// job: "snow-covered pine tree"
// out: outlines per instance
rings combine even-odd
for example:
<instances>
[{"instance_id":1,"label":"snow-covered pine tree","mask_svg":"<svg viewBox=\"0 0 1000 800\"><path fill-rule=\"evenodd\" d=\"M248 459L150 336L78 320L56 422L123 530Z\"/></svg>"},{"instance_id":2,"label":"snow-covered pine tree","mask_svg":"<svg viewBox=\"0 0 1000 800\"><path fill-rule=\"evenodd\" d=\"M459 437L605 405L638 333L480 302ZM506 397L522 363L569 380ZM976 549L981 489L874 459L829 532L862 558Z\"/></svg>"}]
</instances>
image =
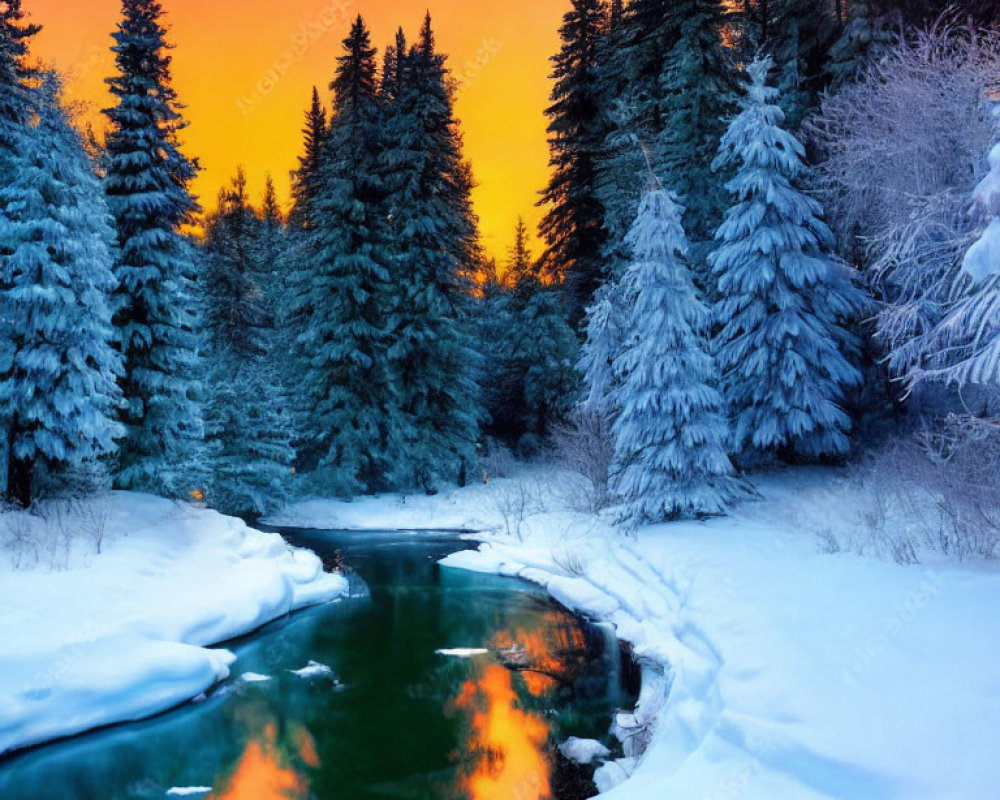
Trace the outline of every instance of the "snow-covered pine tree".
<instances>
[{"instance_id":1,"label":"snow-covered pine tree","mask_svg":"<svg viewBox=\"0 0 1000 800\"><path fill-rule=\"evenodd\" d=\"M725 194L712 168L713 159L736 93L732 55L722 42L726 14L720 0L676 0L669 9L678 38L665 57L659 78L661 134L656 143L655 163L658 176L678 194L685 207L684 228L692 246L691 261L700 280L708 279L702 272L703 259L714 232L721 221L725 203Z\"/></svg>"},{"instance_id":2,"label":"snow-covered pine tree","mask_svg":"<svg viewBox=\"0 0 1000 800\"><path fill-rule=\"evenodd\" d=\"M118 251L115 273L118 283L114 301L114 321L126 371L121 383L125 402L122 419L126 427L116 478L117 486L180 496L198 487L197 461L203 425L197 395L197 311L194 299L194 269L191 246L181 231L198 207L187 186L197 169L179 150L178 133L184 126L171 80L161 5L155 0L122 0L122 17L113 36L117 75L106 80L117 104L104 112L109 120L105 193L116 224Z\"/></svg>"},{"instance_id":3,"label":"snow-covered pine tree","mask_svg":"<svg viewBox=\"0 0 1000 800\"><path fill-rule=\"evenodd\" d=\"M736 170L727 187L734 202L717 234L717 248L708 258L720 296L716 317L722 327L715 342L729 410L734 422L734 452L780 453L784 456L824 457L843 454L848 448L849 417L842 407L845 389L858 385L861 375L847 358L858 349L855 337L843 325L865 307L863 296L853 283L851 271L832 254L833 236L823 220L821 205L795 185L806 173L802 143L782 127L784 115L778 104L778 92L767 83L772 60L761 57L748 66L749 85L740 109L722 140L716 167Z\"/></svg>"},{"instance_id":4,"label":"snow-covered pine tree","mask_svg":"<svg viewBox=\"0 0 1000 800\"><path fill-rule=\"evenodd\" d=\"M240 167L229 189L220 192L218 208L208 219L206 241L206 320L209 332L205 355L208 363L209 395L205 411L206 447L213 472L209 497L212 505L227 514L261 514L274 509L281 503L294 457L288 397L279 377L280 352L274 350L271 315L258 282L265 276L258 242L267 222L257 216L248 199L245 175Z\"/></svg>"},{"instance_id":5,"label":"snow-covered pine tree","mask_svg":"<svg viewBox=\"0 0 1000 800\"><path fill-rule=\"evenodd\" d=\"M390 357L399 396L403 427L393 465L391 484L400 488L436 489L443 481L453 482L474 456L478 433L477 358L463 277L472 266L462 261L475 249L476 219L471 215L461 156L462 139L454 113L444 56L437 53L429 13L425 18L416 44L402 58L401 80L384 114L387 145L382 154L382 165L387 177L387 214L391 220L396 304L393 310Z\"/></svg>"},{"instance_id":6,"label":"snow-covered pine tree","mask_svg":"<svg viewBox=\"0 0 1000 800\"><path fill-rule=\"evenodd\" d=\"M116 451L115 438L124 434L114 415L120 396L116 378L121 372L121 358L114 348L109 296L116 284L112 269L113 232L101 189L81 139L60 103L58 78L49 74L32 96L36 124L14 130L15 151L9 183L0 189L0 250L3 254L0 282L0 417L4 422L8 449L7 498L28 506L44 480L49 491L58 491L69 474L77 481L82 473L96 473L99 460Z\"/></svg>"},{"instance_id":7,"label":"snow-covered pine tree","mask_svg":"<svg viewBox=\"0 0 1000 800\"><path fill-rule=\"evenodd\" d=\"M316 199L310 258L311 273L305 299L310 315L298 342L310 362L305 386L313 405L308 423L312 448L303 454L305 467L318 467L317 482L324 491L348 496L384 488L391 469L390 456L400 429L399 399L389 359L389 316L394 304L391 268L389 220L384 212L384 178L378 166L383 137L377 100L375 55L365 23L359 15L345 41L332 88L335 93L333 122L321 162L321 191Z\"/></svg>"},{"instance_id":8,"label":"snow-covered pine tree","mask_svg":"<svg viewBox=\"0 0 1000 800\"><path fill-rule=\"evenodd\" d=\"M606 134L603 115L599 112L601 96L598 84L598 46L605 23L601 0L572 0L572 8L565 14L560 32L561 50L553 59L553 77L552 105L547 109L551 176L538 204L547 208L539 229L548 246L541 261L549 278L563 281L567 307L572 325L579 323L603 277L600 255L604 244L604 212L595 187L597 163Z\"/></svg>"},{"instance_id":9,"label":"snow-covered pine tree","mask_svg":"<svg viewBox=\"0 0 1000 800\"><path fill-rule=\"evenodd\" d=\"M627 238L634 257L626 278L635 289L635 301L630 311L627 337L613 364L618 379L614 401L619 413L612 427L615 455L611 489L621 503L618 522L631 531L644 524L663 522L685 514L702 515L723 513L736 496L737 486L727 452L728 432L718 389L715 363L709 349L710 310L700 300L686 260L688 248L675 198L656 183L645 191L636 220Z\"/></svg>"},{"instance_id":10,"label":"snow-covered pine tree","mask_svg":"<svg viewBox=\"0 0 1000 800\"><path fill-rule=\"evenodd\" d=\"M623 345L629 330L632 306L635 300L632 282L634 275L627 270L618 278L609 280L601 286L595 296L595 301L588 310L586 321L586 339L581 348L578 369L582 377L584 390L580 403L581 409L586 412L609 418L618 412L613 403L617 384L614 368L614 362Z\"/></svg>"}]
</instances>

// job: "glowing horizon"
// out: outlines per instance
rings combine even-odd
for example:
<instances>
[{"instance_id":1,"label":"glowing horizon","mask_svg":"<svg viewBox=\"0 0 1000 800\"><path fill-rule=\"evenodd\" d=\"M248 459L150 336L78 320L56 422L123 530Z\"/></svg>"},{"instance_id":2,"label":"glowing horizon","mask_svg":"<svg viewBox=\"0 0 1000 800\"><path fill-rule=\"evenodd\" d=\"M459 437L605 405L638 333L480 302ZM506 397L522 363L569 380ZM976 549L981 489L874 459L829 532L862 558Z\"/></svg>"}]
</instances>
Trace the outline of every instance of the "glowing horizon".
<instances>
[{"instance_id":1,"label":"glowing horizon","mask_svg":"<svg viewBox=\"0 0 1000 800\"><path fill-rule=\"evenodd\" d=\"M430 10L440 51L447 53L452 74L461 82L455 105L465 138L465 152L479 184L473 196L485 249L503 263L518 214L524 216L533 235L541 211L534 205L549 173L544 112L549 95L549 57L555 52L565 0L521 0L481 7L458 0L290 0L278 8L264 0L162 0L173 59L173 82L189 126L183 136L184 152L203 167L192 187L205 210L214 208L216 193L244 165L255 204L260 204L266 174L270 173L287 208L290 173L301 150L304 113L314 84L329 107L329 85L348 25L361 12L381 53L400 24L412 42L426 10ZM99 111L111 103L103 80L114 72L110 37L119 17L121 0L24 0L24 8L43 29L33 44L33 55L66 74L68 99L85 104L85 117L99 128L104 123Z\"/></svg>"}]
</instances>

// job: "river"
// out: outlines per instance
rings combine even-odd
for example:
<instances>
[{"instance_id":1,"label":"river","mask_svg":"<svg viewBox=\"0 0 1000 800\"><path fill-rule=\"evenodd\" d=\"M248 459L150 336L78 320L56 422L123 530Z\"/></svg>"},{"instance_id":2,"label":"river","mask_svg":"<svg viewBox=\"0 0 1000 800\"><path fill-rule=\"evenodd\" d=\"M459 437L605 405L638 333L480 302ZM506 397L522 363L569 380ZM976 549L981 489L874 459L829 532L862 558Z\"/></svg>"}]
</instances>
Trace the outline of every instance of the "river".
<instances>
[{"instance_id":1,"label":"river","mask_svg":"<svg viewBox=\"0 0 1000 800\"><path fill-rule=\"evenodd\" d=\"M599 739L613 747L607 733L614 710L635 702L621 676L619 651L609 633L556 606L543 592L523 582L439 567L439 558L470 545L449 534L282 531L290 542L315 550L329 567L342 563L351 571L353 597L280 619L248 637L225 645L238 654L232 677L203 698L149 720L112 727L27 751L0 761L0 796L5 800L133 800L164 797L170 788L212 789L187 796L215 800L545 800L573 800L592 795L591 769L575 767L557 754L557 744L570 735Z\"/></svg>"}]
</instances>

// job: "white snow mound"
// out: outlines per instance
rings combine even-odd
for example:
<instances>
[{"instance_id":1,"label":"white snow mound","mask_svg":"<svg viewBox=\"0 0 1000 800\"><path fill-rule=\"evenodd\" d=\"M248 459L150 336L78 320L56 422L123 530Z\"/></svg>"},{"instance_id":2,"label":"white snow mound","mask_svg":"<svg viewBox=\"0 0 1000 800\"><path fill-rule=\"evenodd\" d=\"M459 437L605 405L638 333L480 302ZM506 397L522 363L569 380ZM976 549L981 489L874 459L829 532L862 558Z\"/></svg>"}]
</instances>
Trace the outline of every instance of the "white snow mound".
<instances>
[{"instance_id":1,"label":"white snow mound","mask_svg":"<svg viewBox=\"0 0 1000 800\"><path fill-rule=\"evenodd\" d=\"M59 572L38 566L16 570L5 552L0 558L0 753L113 723L142 718L194 698L228 675L234 654L208 646L249 633L269 621L306 606L336 599L348 593L346 578L324 572L319 558L310 552L288 547L280 536L253 530L237 519L148 495L117 492L107 497L108 537L100 556L81 544ZM17 512L0 514L0 537L14 523Z\"/></svg>"}]
</instances>

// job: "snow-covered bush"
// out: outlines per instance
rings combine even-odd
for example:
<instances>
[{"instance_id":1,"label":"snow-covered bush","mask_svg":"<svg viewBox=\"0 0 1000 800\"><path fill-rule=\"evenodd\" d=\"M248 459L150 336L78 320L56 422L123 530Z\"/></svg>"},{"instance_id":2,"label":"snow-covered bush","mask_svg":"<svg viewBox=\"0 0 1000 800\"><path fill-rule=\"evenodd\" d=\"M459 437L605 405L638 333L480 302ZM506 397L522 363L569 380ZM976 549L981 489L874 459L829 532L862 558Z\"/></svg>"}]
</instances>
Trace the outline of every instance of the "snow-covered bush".
<instances>
[{"instance_id":1,"label":"snow-covered bush","mask_svg":"<svg viewBox=\"0 0 1000 800\"><path fill-rule=\"evenodd\" d=\"M949 300L953 281L980 225L967 214L969 195L981 172L982 155L995 140L996 124L987 102L987 90L996 88L1000 69L1000 36L940 24L907 39L870 67L859 81L828 97L808 128L822 160L818 171L827 209L843 250L866 268L867 281L875 297L884 302L876 321L876 332L897 377L936 359L924 336L940 320Z\"/></svg>"}]
</instances>

